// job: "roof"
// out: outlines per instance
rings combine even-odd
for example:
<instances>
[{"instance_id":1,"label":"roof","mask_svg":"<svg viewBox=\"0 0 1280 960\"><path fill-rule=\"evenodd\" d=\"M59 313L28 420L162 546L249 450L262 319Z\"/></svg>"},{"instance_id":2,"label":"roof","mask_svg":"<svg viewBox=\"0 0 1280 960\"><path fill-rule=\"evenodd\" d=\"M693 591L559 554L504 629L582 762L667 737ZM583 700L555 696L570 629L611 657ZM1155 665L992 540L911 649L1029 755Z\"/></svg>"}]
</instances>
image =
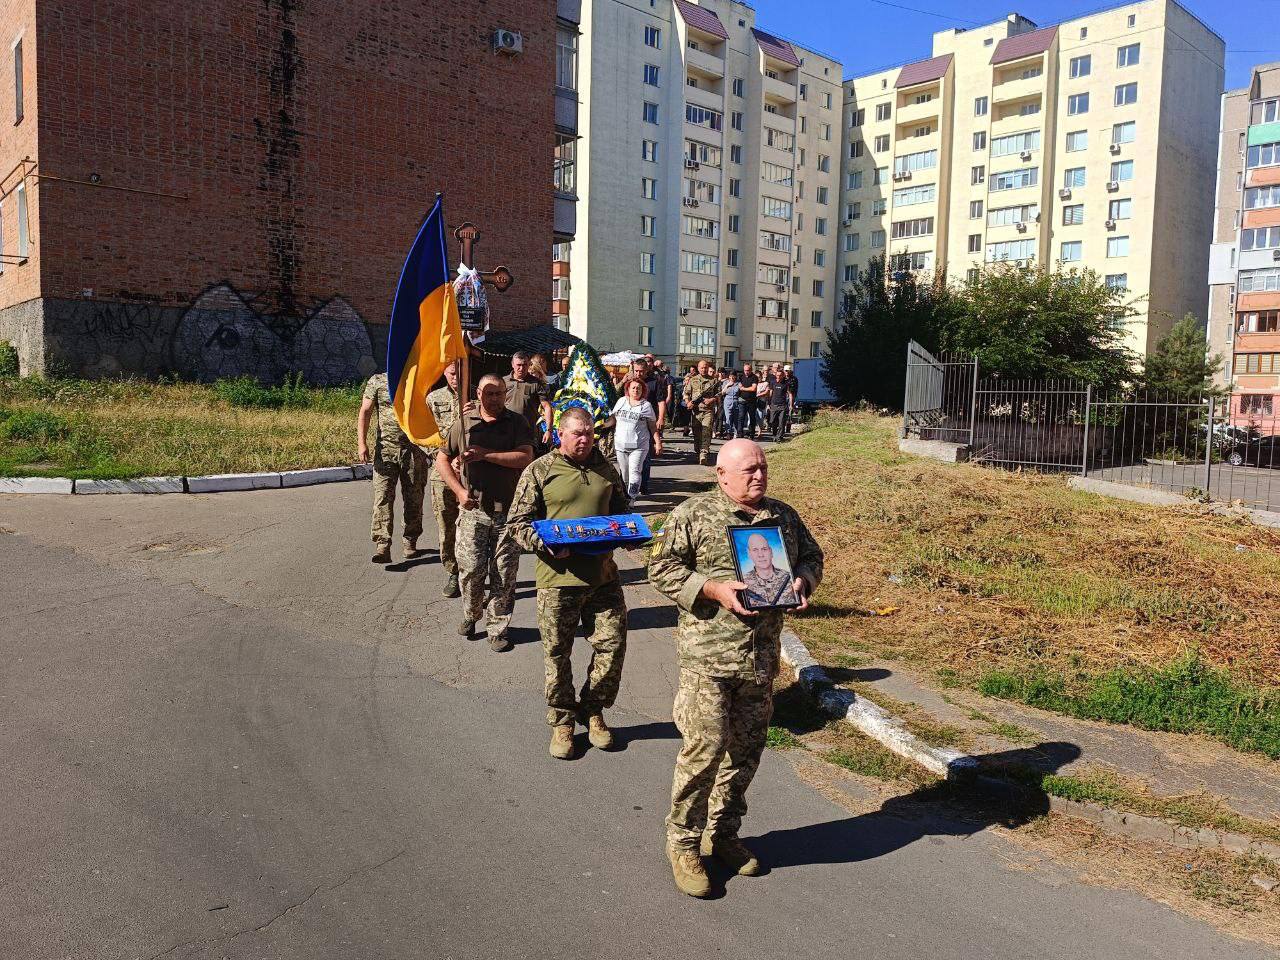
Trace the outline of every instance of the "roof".
<instances>
[{"instance_id":1,"label":"roof","mask_svg":"<svg viewBox=\"0 0 1280 960\"><path fill-rule=\"evenodd\" d=\"M994 48L991 64L997 64L1017 60L1044 53L1052 45L1057 33L1057 26L1052 26L1002 39Z\"/></svg>"},{"instance_id":2,"label":"roof","mask_svg":"<svg viewBox=\"0 0 1280 960\"><path fill-rule=\"evenodd\" d=\"M900 71L894 87L898 88L920 84L939 80L944 76L952 63L953 55L949 53L940 56L906 65Z\"/></svg>"},{"instance_id":3,"label":"roof","mask_svg":"<svg viewBox=\"0 0 1280 960\"><path fill-rule=\"evenodd\" d=\"M582 341L578 337L547 324L523 330L513 331L488 332L481 348L485 354L510 356L520 349L534 354L538 352L548 353L569 349Z\"/></svg>"},{"instance_id":4,"label":"roof","mask_svg":"<svg viewBox=\"0 0 1280 960\"><path fill-rule=\"evenodd\" d=\"M796 67L800 67L800 61L790 43L780 38L752 27L752 34L765 54L775 59Z\"/></svg>"},{"instance_id":5,"label":"roof","mask_svg":"<svg viewBox=\"0 0 1280 960\"><path fill-rule=\"evenodd\" d=\"M729 39L728 35L722 23L714 12L687 0L675 0L675 4L684 20L689 26L725 40Z\"/></svg>"}]
</instances>

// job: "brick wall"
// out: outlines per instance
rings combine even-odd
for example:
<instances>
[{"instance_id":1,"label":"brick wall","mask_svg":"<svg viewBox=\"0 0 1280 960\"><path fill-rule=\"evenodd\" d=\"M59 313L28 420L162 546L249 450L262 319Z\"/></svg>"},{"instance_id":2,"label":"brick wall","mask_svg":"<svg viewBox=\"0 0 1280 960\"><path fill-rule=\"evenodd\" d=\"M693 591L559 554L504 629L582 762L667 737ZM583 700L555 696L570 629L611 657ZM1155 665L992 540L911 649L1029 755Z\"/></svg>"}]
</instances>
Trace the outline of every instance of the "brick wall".
<instances>
[{"instance_id":1,"label":"brick wall","mask_svg":"<svg viewBox=\"0 0 1280 960\"><path fill-rule=\"evenodd\" d=\"M379 353L396 280L410 241L439 190L451 225L469 217L482 228L481 266L505 262L518 278L510 292L493 298L495 326L514 329L548 321L550 307L555 0L204 0L35 0L39 36L39 294L46 301L46 349L63 355L81 350L76 338L138 335L156 341L141 366L164 368L192 337L180 330L182 309L201 302L200 330L222 337L203 308L214 301L244 324L259 319L288 340L317 313L371 325L372 352ZM490 35L499 26L524 35L524 54L512 57L492 53ZM136 347L98 360L75 358L89 373L136 367ZM0 166L10 166L7 125L0 122ZM28 299L0 284L0 307ZM14 1L0 11L28 12L34 0ZM0 117L8 83L0 71Z\"/></svg>"}]
</instances>

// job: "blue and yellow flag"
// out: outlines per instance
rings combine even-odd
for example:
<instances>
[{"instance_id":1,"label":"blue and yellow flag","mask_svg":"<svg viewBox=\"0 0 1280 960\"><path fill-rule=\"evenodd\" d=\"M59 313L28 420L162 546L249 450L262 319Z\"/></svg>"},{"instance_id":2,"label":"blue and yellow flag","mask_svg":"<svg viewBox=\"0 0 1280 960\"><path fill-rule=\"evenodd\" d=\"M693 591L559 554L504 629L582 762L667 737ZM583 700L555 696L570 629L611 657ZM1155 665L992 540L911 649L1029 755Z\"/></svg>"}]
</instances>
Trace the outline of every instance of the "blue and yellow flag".
<instances>
[{"instance_id":1,"label":"blue and yellow flag","mask_svg":"<svg viewBox=\"0 0 1280 960\"><path fill-rule=\"evenodd\" d=\"M398 422L410 441L419 446L435 446L441 442L438 428L426 402L426 395L450 363L465 356L465 348L456 301L449 275L441 197L432 210L416 237L403 267L393 303L387 347L387 367L388 387Z\"/></svg>"}]
</instances>

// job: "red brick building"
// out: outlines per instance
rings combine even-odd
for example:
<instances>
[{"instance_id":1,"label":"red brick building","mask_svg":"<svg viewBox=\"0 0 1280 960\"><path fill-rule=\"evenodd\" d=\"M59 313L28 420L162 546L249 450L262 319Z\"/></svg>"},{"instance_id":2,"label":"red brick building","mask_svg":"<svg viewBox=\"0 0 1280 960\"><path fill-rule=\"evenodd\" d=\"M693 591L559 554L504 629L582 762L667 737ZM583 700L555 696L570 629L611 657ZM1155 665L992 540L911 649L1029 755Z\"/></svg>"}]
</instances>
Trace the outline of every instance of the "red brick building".
<instances>
[{"instance_id":1,"label":"red brick building","mask_svg":"<svg viewBox=\"0 0 1280 960\"><path fill-rule=\"evenodd\" d=\"M493 300L495 327L514 330L548 321L554 224L550 173L555 140L556 0L204 0L3 0L0 4L0 52L12 61L0 74L0 127L0 337L18 346L24 372L61 369L90 375L175 373L201 377L247 373L273 379L296 369L318 382L351 379L377 368L384 350L385 326L403 257L438 190L451 225L470 218L481 227L480 266L506 263L517 277L514 288ZM499 29L519 33L521 52L499 52L493 39Z\"/></svg>"}]
</instances>

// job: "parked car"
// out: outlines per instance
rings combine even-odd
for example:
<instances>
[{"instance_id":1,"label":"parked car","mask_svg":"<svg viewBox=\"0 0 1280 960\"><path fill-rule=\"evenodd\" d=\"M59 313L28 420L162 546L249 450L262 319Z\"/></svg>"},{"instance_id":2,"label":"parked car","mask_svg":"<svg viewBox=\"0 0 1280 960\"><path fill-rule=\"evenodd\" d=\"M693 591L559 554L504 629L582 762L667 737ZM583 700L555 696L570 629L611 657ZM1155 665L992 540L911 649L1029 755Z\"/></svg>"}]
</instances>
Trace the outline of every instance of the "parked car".
<instances>
[{"instance_id":1,"label":"parked car","mask_svg":"<svg viewBox=\"0 0 1280 960\"><path fill-rule=\"evenodd\" d=\"M1253 438L1247 442L1234 444L1225 455L1226 462L1233 465L1250 465L1280 470L1280 435Z\"/></svg>"}]
</instances>

